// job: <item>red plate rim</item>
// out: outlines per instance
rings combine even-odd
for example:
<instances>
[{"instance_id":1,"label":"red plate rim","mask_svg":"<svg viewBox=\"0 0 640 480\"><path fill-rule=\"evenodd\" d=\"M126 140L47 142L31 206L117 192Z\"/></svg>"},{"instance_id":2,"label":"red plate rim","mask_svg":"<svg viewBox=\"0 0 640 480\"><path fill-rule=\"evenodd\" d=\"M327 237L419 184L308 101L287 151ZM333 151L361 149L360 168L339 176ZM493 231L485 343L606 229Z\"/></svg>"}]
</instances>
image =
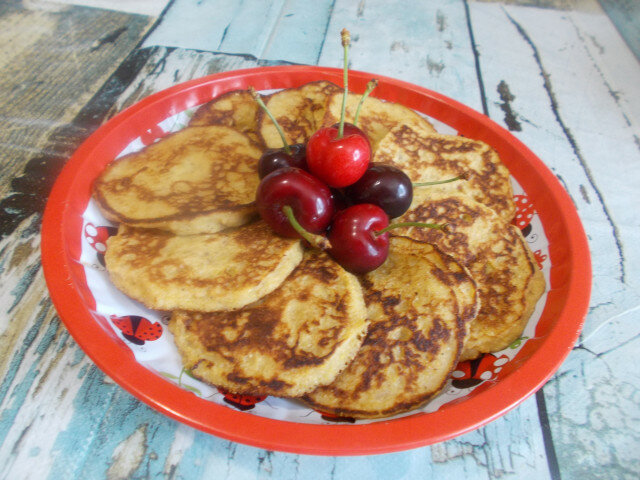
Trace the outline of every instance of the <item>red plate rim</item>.
<instances>
[{"instance_id":1,"label":"red plate rim","mask_svg":"<svg viewBox=\"0 0 640 480\"><path fill-rule=\"evenodd\" d=\"M150 96L123 111L104 124L82 144L68 162L57 179L48 201L43 220L41 245L43 270L54 306L74 339L103 372L140 400L162 413L191 426L222 438L266 449L306 454L329 455L377 454L409 449L440 442L473 430L506 413L538 390L555 372L571 350L578 337L588 309L591 285L591 263L586 236L571 199L550 170L520 141L489 118L454 100L424 88L395 79L357 71L349 71L350 88L361 92L372 77L380 80L374 96L400 103L449 124L467 136L485 141L494 147L536 206L550 244L551 286L536 334L536 347L515 371L485 390L459 403L445 405L436 412L417 414L397 419L357 425L318 425L276 420L236 411L199 398L139 365L128 348L93 319L78 287L77 263L70 256L69 233L78 227L77 217L86 207L92 182L107 162L146 128L173 114L202 103L227 91L253 86L258 90L299 86L310 81L325 79L341 84L342 69L304 66L279 66L247 69L215 74L179 84Z\"/></svg>"}]
</instances>

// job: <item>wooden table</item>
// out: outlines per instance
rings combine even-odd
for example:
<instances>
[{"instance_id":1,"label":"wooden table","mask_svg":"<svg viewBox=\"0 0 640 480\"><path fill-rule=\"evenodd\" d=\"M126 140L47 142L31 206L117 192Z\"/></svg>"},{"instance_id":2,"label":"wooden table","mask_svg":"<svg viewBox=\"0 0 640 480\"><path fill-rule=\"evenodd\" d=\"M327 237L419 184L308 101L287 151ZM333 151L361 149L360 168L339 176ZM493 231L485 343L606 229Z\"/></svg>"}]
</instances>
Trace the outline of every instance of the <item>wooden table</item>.
<instances>
[{"instance_id":1,"label":"wooden table","mask_svg":"<svg viewBox=\"0 0 640 480\"><path fill-rule=\"evenodd\" d=\"M640 474L640 375L636 367L640 343L640 70L638 57L639 6L631 1L556 0L502 1L449 0L388 2L370 0L256 1L191 0L115 2L65 1L0 2L0 352L0 478L208 478L341 479L364 478L637 478ZM318 457L267 451L222 440L175 422L139 402L104 375L70 337L50 301L41 268L39 230L46 199L59 171L79 144L116 112L148 95L182 81L216 72L255 66L296 63L339 67L342 59L338 31L347 26L353 34L352 68L406 80L442 93L488 115L523 141L553 170L572 198L588 234L593 262L593 289L590 309L580 340L555 376L537 394L506 415L476 431L440 444L399 453L358 457ZM113 7L106 11L81 4Z\"/></svg>"}]
</instances>

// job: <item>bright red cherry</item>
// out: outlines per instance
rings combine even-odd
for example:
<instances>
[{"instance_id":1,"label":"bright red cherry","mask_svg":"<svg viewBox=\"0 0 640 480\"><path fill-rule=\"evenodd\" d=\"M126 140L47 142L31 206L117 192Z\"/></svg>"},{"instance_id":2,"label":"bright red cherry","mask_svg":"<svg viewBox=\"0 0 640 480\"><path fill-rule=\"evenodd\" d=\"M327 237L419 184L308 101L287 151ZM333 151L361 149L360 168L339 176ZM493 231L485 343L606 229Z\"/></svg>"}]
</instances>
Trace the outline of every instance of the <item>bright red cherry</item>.
<instances>
[{"instance_id":1,"label":"bright red cherry","mask_svg":"<svg viewBox=\"0 0 640 480\"><path fill-rule=\"evenodd\" d=\"M362 274L374 270L384 263L388 255L389 247L389 233L378 233L389 225L389 220L384 210L374 204L357 204L339 212L335 215L329 231L328 238L331 244L330 255L344 268L353 273Z\"/></svg>"},{"instance_id":2,"label":"bright red cherry","mask_svg":"<svg viewBox=\"0 0 640 480\"><path fill-rule=\"evenodd\" d=\"M364 131L354 124L348 122L344 122L343 131L343 135L358 135L363 137L367 142L369 147L371 151L371 146L370 141L367 135ZM331 126L339 129L339 122Z\"/></svg>"},{"instance_id":3,"label":"bright red cherry","mask_svg":"<svg viewBox=\"0 0 640 480\"><path fill-rule=\"evenodd\" d=\"M293 210L293 215L303 229L313 234L318 234L324 232L328 226L334 213L332 194L329 188L322 182L305 171L294 167L286 167L277 170L264 177L257 188L256 203L260 216L275 232L285 237L296 238L300 236L283 210L283 207L288 206Z\"/></svg>"},{"instance_id":4,"label":"bright red cherry","mask_svg":"<svg viewBox=\"0 0 640 480\"><path fill-rule=\"evenodd\" d=\"M331 126L320 129L311 136L307 144L307 164L310 172L332 187L337 188L345 187L354 183L363 175L369 165L371 150L368 140L356 133L346 134L339 138L339 128Z\"/></svg>"},{"instance_id":5,"label":"bright red cherry","mask_svg":"<svg viewBox=\"0 0 640 480\"><path fill-rule=\"evenodd\" d=\"M344 52L343 78L344 90L339 124L319 129L310 138L307 144L307 163L310 172L333 188L341 188L352 184L358 180L364 173L369 163L371 155L371 149L369 141L359 128L354 126L345 128L345 120L346 102L348 95L348 54L350 42L350 33L344 28L341 32L341 39ZM358 122L354 120L354 125Z\"/></svg>"}]
</instances>

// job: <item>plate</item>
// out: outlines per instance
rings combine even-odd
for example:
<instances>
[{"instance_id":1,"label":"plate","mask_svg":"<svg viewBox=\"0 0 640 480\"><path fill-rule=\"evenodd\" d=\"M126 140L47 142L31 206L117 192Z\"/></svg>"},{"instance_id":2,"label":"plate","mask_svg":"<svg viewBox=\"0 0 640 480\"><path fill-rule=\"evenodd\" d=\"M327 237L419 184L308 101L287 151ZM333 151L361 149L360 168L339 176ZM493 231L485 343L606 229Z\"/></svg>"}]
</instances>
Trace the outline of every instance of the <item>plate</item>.
<instances>
[{"instance_id":1,"label":"plate","mask_svg":"<svg viewBox=\"0 0 640 480\"><path fill-rule=\"evenodd\" d=\"M385 420L352 424L290 421L237 410L195 395L192 391L144 366L108 318L96 314L104 294L89 285L92 272L83 260L83 230L87 227L85 215L90 203L92 182L109 162L157 131L158 126L226 92L251 86L261 91L299 86L310 81L325 79L341 85L342 70L322 67L285 66L250 69L217 74L177 85L146 98L112 118L83 143L64 168L54 186L44 214L42 232L42 263L51 298L62 320L75 340L99 368L123 388L158 411L188 425L225 439L271 450L320 455L352 455L384 453L414 448L446 440L473 430L501 416L538 390L554 373L571 350L578 336L588 309L591 280L591 262L586 237L572 201L550 170L519 140L487 117L445 96L399 80L379 76L375 97L403 104L435 120L436 124L465 136L484 141L496 149L527 201L535 208L537 228L545 242L538 256L547 280L547 293L539 303L529 338L514 350L507 363L491 371L489 378L467 394L439 406L435 411L421 412ZM363 92L372 74L350 70L350 89Z\"/></svg>"}]
</instances>

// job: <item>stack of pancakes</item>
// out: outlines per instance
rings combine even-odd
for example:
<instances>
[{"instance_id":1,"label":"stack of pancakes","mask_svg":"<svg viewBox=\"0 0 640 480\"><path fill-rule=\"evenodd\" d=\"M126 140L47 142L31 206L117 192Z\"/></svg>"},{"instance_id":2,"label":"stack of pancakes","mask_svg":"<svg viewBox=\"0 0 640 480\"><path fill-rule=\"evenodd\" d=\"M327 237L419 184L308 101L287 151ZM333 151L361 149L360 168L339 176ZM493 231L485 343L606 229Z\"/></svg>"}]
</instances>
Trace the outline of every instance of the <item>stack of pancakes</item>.
<instances>
[{"instance_id":1,"label":"stack of pancakes","mask_svg":"<svg viewBox=\"0 0 640 480\"><path fill-rule=\"evenodd\" d=\"M254 201L258 184L257 163L264 148L283 146L272 123L246 91L231 91L198 108L187 127L110 164L94 183L94 197L105 217L120 224L118 234L108 240L105 261L112 282L129 296L154 309L172 312L169 326L185 365L196 378L234 393L298 398L319 411L356 418L376 418L413 410L439 394L458 361L503 349L520 336L546 284L519 230L510 224L515 212L509 174L495 152L484 143L461 137L438 134L424 118L400 105L368 97L362 108L358 124L372 140L373 161L398 166L415 182L441 180L464 174L464 180L433 187L415 187L412 206L399 220L447 223L447 231L409 228L391 237L388 261L374 271L358 277L346 271L325 253L305 247L300 240L277 237L257 216ZM304 143L318 128L338 122L343 90L330 82L318 81L263 97L265 102L282 127L289 143ZM360 96L349 94L346 121L352 120Z\"/></svg>"}]
</instances>

